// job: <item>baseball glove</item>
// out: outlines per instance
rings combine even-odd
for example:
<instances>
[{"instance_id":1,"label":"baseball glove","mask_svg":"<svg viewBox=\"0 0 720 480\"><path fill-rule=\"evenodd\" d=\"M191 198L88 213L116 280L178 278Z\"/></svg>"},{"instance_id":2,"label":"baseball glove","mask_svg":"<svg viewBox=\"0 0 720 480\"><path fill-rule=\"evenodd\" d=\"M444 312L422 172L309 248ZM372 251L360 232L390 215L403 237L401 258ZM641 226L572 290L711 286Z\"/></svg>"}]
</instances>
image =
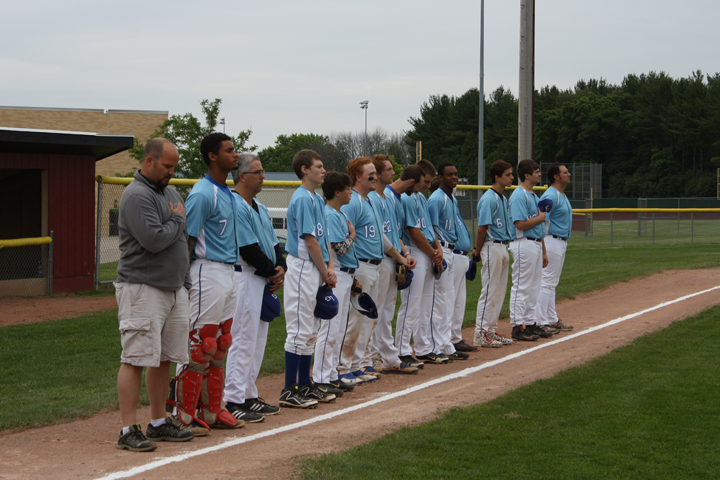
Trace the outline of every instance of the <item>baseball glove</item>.
<instances>
[{"instance_id":1,"label":"baseball glove","mask_svg":"<svg viewBox=\"0 0 720 480\"><path fill-rule=\"evenodd\" d=\"M354 277L353 282L353 283L351 287L351 294L354 296L360 295L362 292L362 286L359 281L355 278Z\"/></svg>"},{"instance_id":2,"label":"baseball glove","mask_svg":"<svg viewBox=\"0 0 720 480\"><path fill-rule=\"evenodd\" d=\"M407 270L406 266L400 264L396 264L395 269L395 275L396 283L399 285L405 284L407 281Z\"/></svg>"}]
</instances>

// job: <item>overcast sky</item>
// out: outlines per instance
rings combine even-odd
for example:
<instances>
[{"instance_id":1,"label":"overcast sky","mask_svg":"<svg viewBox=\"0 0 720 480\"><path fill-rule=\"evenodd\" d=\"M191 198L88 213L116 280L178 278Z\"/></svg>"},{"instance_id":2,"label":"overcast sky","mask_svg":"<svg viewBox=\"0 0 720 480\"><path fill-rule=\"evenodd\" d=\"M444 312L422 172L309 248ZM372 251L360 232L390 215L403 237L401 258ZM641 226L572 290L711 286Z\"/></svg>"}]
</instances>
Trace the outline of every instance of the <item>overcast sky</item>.
<instances>
[{"instance_id":1,"label":"overcast sky","mask_svg":"<svg viewBox=\"0 0 720 480\"><path fill-rule=\"evenodd\" d=\"M262 148L273 144L278 134L363 131L365 118L358 102L369 100L368 130L379 128L398 133L409 128L408 120L432 94L460 95L479 84L480 0L422 0L190 1L4 0L0 2L0 106L166 110L171 114L200 113L199 100L222 98L227 134L252 129L251 142ZM665 72L674 77L686 77L699 68L704 73L720 73L720 1L714 0L543 0L536 4L536 89L549 84L571 89L579 79L602 78L617 84L629 73ZM485 2L485 95L502 85L518 94L520 0L489 0Z\"/></svg>"}]
</instances>

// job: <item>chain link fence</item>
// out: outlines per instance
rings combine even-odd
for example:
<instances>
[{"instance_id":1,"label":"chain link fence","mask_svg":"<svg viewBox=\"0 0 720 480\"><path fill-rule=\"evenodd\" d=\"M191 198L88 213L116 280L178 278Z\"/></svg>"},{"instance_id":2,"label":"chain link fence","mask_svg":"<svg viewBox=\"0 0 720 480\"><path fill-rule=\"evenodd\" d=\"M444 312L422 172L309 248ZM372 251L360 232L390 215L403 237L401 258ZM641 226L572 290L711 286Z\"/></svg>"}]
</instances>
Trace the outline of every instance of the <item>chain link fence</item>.
<instances>
[{"instance_id":1,"label":"chain link fence","mask_svg":"<svg viewBox=\"0 0 720 480\"><path fill-rule=\"evenodd\" d=\"M52 237L52 231L49 237L42 237L6 240L0 240L0 297L9 296L35 296L52 295L53 248Z\"/></svg>"},{"instance_id":2,"label":"chain link fence","mask_svg":"<svg viewBox=\"0 0 720 480\"><path fill-rule=\"evenodd\" d=\"M118 230L119 208L120 200L125 188L132 180L131 178L97 177L98 189L96 243L96 266L95 285L96 289L105 284L109 284L115 281L117 277L117 267L120 257ZM287 234L287 208L293 193L301 182L275 181L264 181L263 190L255 197L268 208L275 232L282 245L286 242ZM176 189L185 202L196 180L186 180L172 179L168 188ZM318 187L317 193L323 194Z\"/></svg>"},{"instance_id":3,"label":"chain link fence","mask_svg":"<svg viewBox=\"0 0 720 480\"><path fill-rule=\"evenodd\" d=\"M593 198L598 199L602 198L602 164L592 163L566 163L565 165L571 175L571 182L566 189L565 193L569 199L581 199L581 200ZM549 185L553 183L547 179L547 168L549 164L540 163L541 177L541 185Z\"/></svg>"},{"instance_id":4,"label":"chain link fence","mask_svg":"<svg viewBox=\"0 0 720 480\"><path fill-rule=\"evenodd\" d=\"M585 212L573 216L573 230L571 243L607 245L642 243L649 244L673 242L677 243L720 242L720 201L713 199L627 199L573 198L568 194L572 209L625 208L654 208L656 212ZM117 266L120 256L118 241L118 222L120 197L131 178L98 177L96 287L113 282L117 276ZM274 230L281 243L285 243L287 235L287 205L300 182L282 181L265 181L263 189L256 197L268 207ZM477 226L476 206L488 187L464 186L460 185L457 192L458 205L461 216L465 221L474 243ZM175 188L185 200L196 180L173 180L168 188ZM679 212L658 211L659 208L679 208L686 210ZM536 193L541 196L545 188L539 188ZM506 199L512 194L509 188L505 193ZM705 208L700 212L687 209ZM712 211L717 206L718 212Z\"/></svg>"}]
</instances>

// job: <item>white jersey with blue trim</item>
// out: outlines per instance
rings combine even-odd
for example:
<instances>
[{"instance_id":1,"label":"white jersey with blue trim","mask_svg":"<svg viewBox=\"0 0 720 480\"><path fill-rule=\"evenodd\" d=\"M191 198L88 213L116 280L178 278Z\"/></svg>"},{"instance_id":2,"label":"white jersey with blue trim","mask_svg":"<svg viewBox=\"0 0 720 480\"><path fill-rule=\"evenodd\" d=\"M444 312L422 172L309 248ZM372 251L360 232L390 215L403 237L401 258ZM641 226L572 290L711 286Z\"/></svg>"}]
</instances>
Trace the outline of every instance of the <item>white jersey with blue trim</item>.
<instances>
[{"instance_id":1,"label":"white jersey with blue trim","mask_svg":"<svg viewBox=\"0 0 720 480\"><path fill-rule=\"evenodd\" d=\"M238 229L238 239L239 247L258 244L261 250L274 265L277 261L275 247L279 242L272 226L268 210L265 205L256 199L254 201L258 208L257 212L241 195L237 194L233 195L237 207ZM249 264L240 256L238 264L245 266Z\"/></svg>"},{"instance_id":2,"label":"white jersey with blue trim","mask_svg":"<svg viewBox=\"0 0 720 480\"><path fill-rule=\"evenodd\" d=\"M439 241L454 244L457 240L456 220L457 202L454 196L446 194L442 188L438 188L430 197L427 203L428 216Z\"/></svg>"},{"instance_id":3,"label":"white jersey with blue trim","mask_svg":"<svg viewBox=\"0 0 720 480\"><path fill-rule=\"evenodd\" d=\"M329 205L325 205L325 209L329 233L328 234L328 239L330 243L340 243L346 240L350 235L348 224L349 219L343 212L336 210ZM341 268L358 268L359 264L354 243L344 255L333 254L335 259Z\"/></svg>"},{"instance_id":4,"label":"white jersey with blue trim","mask_svg":"<svg viewBox=\"0 0 720 480\"><path fill-rule=\"evenodd\" d=\"M510 228L510 222L506 198L491 188L483 194L478 203L477 210L478 226L488 225L487 235L484 241L510 241L513 237Z\"/></svg>"},{"instance_id":5,"label":"white jersey with blue trim","mask_svg":"<svg viewBox=\"0 0 720 480\"><path fill-rule=\"evenodd\" d=\"M383 199L377 192L373 191L368 194L368 198L370 198L374 205L380 206L379 210L381 211L383 223L383 232L396 250L401 251L400 240L400 233L397 227L397 223L394 204L391 204L387 195Z\"/></svg>"},{"instance_id":6,"label":"white jersey with blue trim","mask_svg":"<svg viewBox=\"0 0 720 480\"><path fill-rule=\"evenodd\" d=\"M550 198L554 204L546 216L546 231L547 235L554 235L566 239L570 238L572 226L572 208L567 196L553 187L549 187L540 199Z\"/></svg>"},{"instance_id":7,"label":"white jersey with blue trim","mask_svg":"<svg viewBox=\"0 0 720 480\"><path fill-rule=\"evenodd\" d=\"M529 220L538 216L538 204L539 200L536 194L521 187L517 187L511 195L509 202L509 207L510 219L513 224L515 233L515 238L520 238L527 237L537 239L542 239L545 235L544 223L542 222L529 229L522 230L515 226L515 222Z\"/></svg>"},{"instance_id":8,"label":"white jersey with blue trim","mask_svg":"<svg viewBox=\"0 0 720 480\"><path fill-rule=\"evenodd\" d=\"M329 245L327 235L327 227L323 200L318 194L309 191L301 185L294 193L288 206L287 215L288 236L285 250L290 254L304 260L311 260L304 236L311 235L315 237L319 244L323 255L324 262L330 262Z\"/></svg>"},{"instance_id":9,"label":"white jersey with blue trim","mask_svg":"<svg viewBox=\"0 0 720 480\"><path fill-rule=\"evenodd\" d=\"M427 202L426 198L420 193L415 193L410 196L406 193L402 195L402 203L404 208L405 220L405 230L403 238L406 244L412 244L411 240L407 232L407 227L419 228L429 243L433 246L435 239L435 235L428 219L426 206Z\"/></svg>"},{"instance_id":10,"label":"white jersey with blue trim","mask_svg":"<svg viewBox=\"0 0 720 480\"><path fill-rule=\"evenodd\" d=\"M229 188L216 182L211 177L206 176L193 187L186 201L186 216L188 235L197 238L193 251L193 259L205 259L217 262L233 264L238 261L239 255L236 220L236 205Z\"/></svg>"},{"instance_id":11,"label":"white jersey with blue trim","mask_svg":"<svg viewBox=\"0 0 720 480\"><path fill-rule=\"evenodd\" d=\"M356 240L354 244L358 258L361 259L382 259L384 256L382 221L382 215L379 210L379 205L376 206L374 202L368 199L363 199L357 191L353 190L350 202L346 205L341 206L341 210L353 224L356 234Z\"/></svg>"}]
</instances>

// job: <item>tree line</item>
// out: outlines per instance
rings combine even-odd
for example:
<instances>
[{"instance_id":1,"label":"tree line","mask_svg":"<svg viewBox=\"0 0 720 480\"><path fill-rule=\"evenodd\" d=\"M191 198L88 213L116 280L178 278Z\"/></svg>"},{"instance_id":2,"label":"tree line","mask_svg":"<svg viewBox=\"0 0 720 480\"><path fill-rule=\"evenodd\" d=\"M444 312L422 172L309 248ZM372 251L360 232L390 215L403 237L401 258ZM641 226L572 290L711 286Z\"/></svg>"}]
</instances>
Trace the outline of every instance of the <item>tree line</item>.
<instances>
[{"instance_id":1,"label":"tree line","mask_svg":"<svg viewBox=\"0 0 720 480\"><path fill-rule=\"evenodd\" d=\"M557 161L565 163L600 163L603 167L603 197L715 197L717 169L720 165L720 74L704 76L699 70L686 78L674 79L662 72L626 76L620 85L612 85L603 80L579 81L573 89L561 90L556 87L545 87L535 92L534 159L545 164ZM460 175L468 177L473 184L477 180L479 93L476 88L460 96L435 95L421 105L420 117L409 119L413 129L406 133L408 142L423 141L423 156L436 162L451 161L457 165ZM484 150L487 168L494 160L503 159L517 165L518 103L512 93L501 87L489 95L485 103Z\"/></svg>"},{"instance_id":2,"label":"tree line","mask_svg":"<svg viewBox=\"0 0 720 480\"><path fill-rule=\"evenodd\" d=\"M710 197L716 194L716 173L720 163L720 74L704 75L698 71L686 78L673 79L663 72L626 76L620 85L609 84L604 80L580 80L573 89L561 90L552 85L535 92L534 159L540 163L600 163L603 167L603 197ZM352 158L379 153L391 155L397 171L414 161L416 141L422 141L422 155L436 164L446 161L456 164L460 177L467 177L472 185L477 182L479 91L473 87L461 96L431 95L420 107L420 115L409 119L411 129L403 134L390 133L379 127L367 134L347 132L326 134L300 133L278 135L274 145L257 152L267 171L292 171L291 162L295 153L304 148L316 150L323 158L327 170L343 171ZM199 152L200 139L217 129L221 99L201 101L204 123L191 114L173 115L160 126L152 136L163 136L177 145L180 153L179 177L199 178L207 172ZM487 169L494 160L502 159L517 165L518 101L508 89L500 87L488 95L484 105L484 151ZM232 137L238 151L256 152L258 147L248 144L252 131L245 130ZM130 154L141 161L143 144L137 141Z\"/></svg>"}]
</instances>

